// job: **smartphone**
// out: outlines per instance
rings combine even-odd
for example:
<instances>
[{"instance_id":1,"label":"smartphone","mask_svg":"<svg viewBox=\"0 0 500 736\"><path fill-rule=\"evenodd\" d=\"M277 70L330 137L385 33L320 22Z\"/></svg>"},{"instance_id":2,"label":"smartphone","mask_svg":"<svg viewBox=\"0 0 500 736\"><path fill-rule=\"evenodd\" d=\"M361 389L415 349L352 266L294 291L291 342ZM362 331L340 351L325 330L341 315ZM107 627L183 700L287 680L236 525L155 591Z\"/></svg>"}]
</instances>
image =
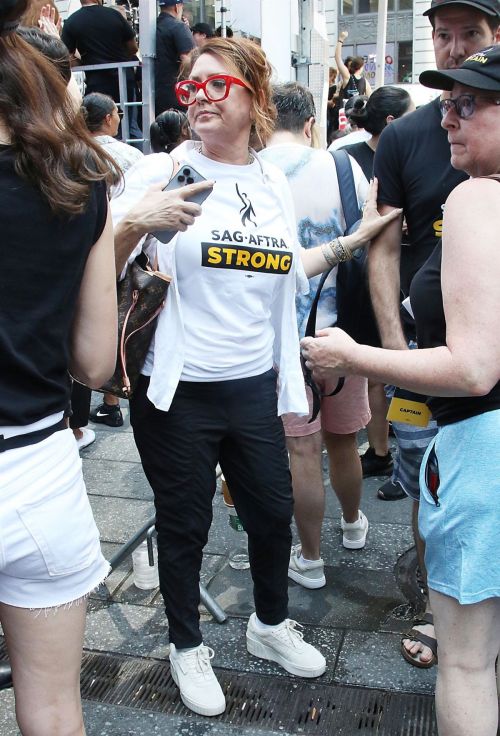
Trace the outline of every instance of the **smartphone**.
<instances>
[{"instance_id":1,"label":"smartphone","mask_svg":"<svg viewBox=\"0 0 500 736\"><path fill-rule=\"evenodd\" d=\"M182 164L177 172L162 191L172 191L188 185L207 181L191 164ZM151 234L163 243L168 243L175 235L177 231L167 230L151 232ZM210 194L212 190L208 189L190 197L185 201L193 202L201 206L206 199Z\"/></svg>"}]
</instances>

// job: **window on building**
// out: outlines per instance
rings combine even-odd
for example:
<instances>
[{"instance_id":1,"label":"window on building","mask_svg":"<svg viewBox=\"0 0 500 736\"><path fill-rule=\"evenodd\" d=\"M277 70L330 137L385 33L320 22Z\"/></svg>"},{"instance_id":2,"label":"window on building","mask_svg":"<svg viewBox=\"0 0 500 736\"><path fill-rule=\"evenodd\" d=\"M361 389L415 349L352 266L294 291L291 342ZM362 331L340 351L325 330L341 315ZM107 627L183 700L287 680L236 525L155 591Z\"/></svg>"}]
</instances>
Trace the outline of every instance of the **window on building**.
<instances>
[{"instance_id":1,"label":"window on building","mask_svg":"<svg viewBox=\"0 0 500 736\"><path fill-rule=\"evenodd\" d=\"M354 0L341 0L341 14L344 15L351 15L353 14L353 10Z\"/></svg>"},{"instance_id":2,"label":"window on building","mask_svg":"<svg viewBox=\"0 0 500 736\"><path fill-rule=\"evenodd\" d=\"M403 41L398 43L398 67L397 78L399 83L412 83L412 51L413 41Z\"/></svg>"},{"instance_id":3,"label":"window on building","mask_svg":"<svg viewBox=\"0 0 500 736\"><path fill-rule=\"evenodd\" d=\"M358 0L358 14L373 13L378 13L378 0ZM395 9L395 0L388 0L388 11L392 13ZM400 0L400 2L412 2L412 0Z\"/></svg>"},{"instance_id":4,"label":"window on building","mask_svg":"<svg viewBox=\"0 0 500 736\"><path fill-rule=\"evenodd\" d=\"M413 0L399 0L398 5L400 10L404 11L405 10L413 10Z\"/></svg>"},{"instance_id":5,"label":"window on building","mask_svg":"<svg viewBox=\"0 0 500 736\"><path fill-rule=\"evenodd\" d=\"M191 25L200 22L204 22L209 23L213 28L215 25L215 9L213 0L184 0L184 14L189 20Z\"/></svg>"}]
</instances>

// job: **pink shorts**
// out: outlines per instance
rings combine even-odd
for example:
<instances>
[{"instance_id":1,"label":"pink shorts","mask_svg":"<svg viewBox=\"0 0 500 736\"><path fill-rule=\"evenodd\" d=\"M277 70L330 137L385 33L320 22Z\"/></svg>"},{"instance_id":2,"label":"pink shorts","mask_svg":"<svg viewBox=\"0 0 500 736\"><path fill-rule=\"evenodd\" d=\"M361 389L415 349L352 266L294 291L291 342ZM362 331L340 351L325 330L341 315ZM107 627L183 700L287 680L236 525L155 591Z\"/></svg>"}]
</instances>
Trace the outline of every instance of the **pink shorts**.
<instances>
[{"instance_id":1,"label":"pink shorts","mask_svg":"<svg viewBox=\"0 0 500 736\"><path fill-rule=\"evenodd\" d=\"M368 399L368 382L366 378L359 376L347 376L343 387L339 393L334 396L323 398L321 402L321 410L314 422L307 423L312 413L312 390L306 386L310 412L308 417L301 417L294 414L286 414L282 416L286 437L300 437L314 434L322 429L333 434L345 435L354 433L365 427L370 420L371 416Z\"/></svg>"}]
</instances>

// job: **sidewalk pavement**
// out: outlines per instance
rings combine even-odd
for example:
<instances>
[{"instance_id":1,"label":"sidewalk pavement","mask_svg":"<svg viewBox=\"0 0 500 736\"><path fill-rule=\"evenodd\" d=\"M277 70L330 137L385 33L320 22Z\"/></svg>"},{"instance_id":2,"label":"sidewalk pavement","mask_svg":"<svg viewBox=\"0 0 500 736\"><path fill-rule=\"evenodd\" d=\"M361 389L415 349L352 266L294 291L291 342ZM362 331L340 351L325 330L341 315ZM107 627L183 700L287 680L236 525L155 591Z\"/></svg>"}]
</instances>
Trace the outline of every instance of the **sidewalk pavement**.
<instances>
[{"instance_id":1,"label":"sidewalk pavement","mask_svg":"<svg viewBox=\"0 0 500 736\"><path fill-rule=\"evenodd\" d=\"M407 578L412 559L411 501L384 502L376 499L376 490L384 479L365 479L362 509L371 523L365 550L348 551L342 547L339 507L325 474L327 506L322 545L327 585L323 589L309 591L289 581L290 617L304 625L305 639L318 646L328 659L327 672L315 683L373 689L391 693L433 694L436 669L424 670L407 665L399 653L401 633L409 628L415 609L403 592L411 591ZM246 622L253 609L251 576L249 570L234 570L228 566L228 553L238 540L238 533L229 526L228 512L218 491L214 500L214 519L204 558L201 581L228 616L226 624L217 624L203 608L201 614L204 642L215 649L214 668L218 673L259 676L296 687L297 681L276 665L259 661L245 651ZM90 500L101 535L104 554L109 558L154 514L151 491L143 474L128 419L127 407L122 407L126 425L120 430L89 424L96 432L96 442L80 453ZM138 658L144 663L164 662L168 651L167 626L159 590L141 591L134 586L130 556L90 598L85 644L85 650ZM197 736L265 733L261 726L255 731L192 715L180 704L173 715L87 700L84 705L88 736L134 736L138 734L192 734ZM0 733L4 736L19 735L14 716L12 691L0 693ZM320 736L325 733L319 728L314 731ZM101 398L94 393L94 405ZM435 733L432 726L425 733Z\"/></svg>"}]
</instances>

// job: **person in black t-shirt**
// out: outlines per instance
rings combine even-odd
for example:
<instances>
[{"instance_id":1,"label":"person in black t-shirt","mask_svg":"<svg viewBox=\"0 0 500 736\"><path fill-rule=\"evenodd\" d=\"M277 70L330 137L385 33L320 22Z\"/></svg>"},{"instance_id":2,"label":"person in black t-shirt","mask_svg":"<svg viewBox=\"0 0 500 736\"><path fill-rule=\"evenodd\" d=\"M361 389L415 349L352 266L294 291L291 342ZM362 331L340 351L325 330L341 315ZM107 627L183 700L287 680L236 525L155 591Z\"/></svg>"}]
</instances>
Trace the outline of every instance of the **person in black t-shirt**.
<instances>
[{"instance_id":1,"label":"person in black t-shirt","mask_svg":"<svg viewBox=\"0 0 500 736\"><path fill-rule=\"evenodd\" d=\"M75 55L77 51L82 65L91 65L130 61L134 59L138 49L133 29L120 13L111 8L103 7L100 0L81 0L82 7L67 18L64 24L61 37L73 57L74 63L80 63ZM86 88L85 93L98 92L109 95L118 103L119 98L118 74L116 70L86 71ZM126 72L128 97L129 101L134 99L134 73L132 67Z\"/></svg>"},{"instance_id":2,"label":"person in black t-shirt","mask_svg":"<svg viewBox=\"0 0 500 736\"><path fill-rule=\"evenodd\" d=\"M23 734L55 735L84 733L79 690L79 679L87 595L106 577L109 567L101 552L98 533L86 493L75 439L62 418L69 399L69 373L96 388L113 372L116 359L117 314L113 240L106 195L107 170L80 114L68 105L68 93L63 71L15 32L28 0L12 0L0 3L0 77L2 81L2 105L0 119L0 212L1 252L0 285L0 487L0 623L5 634L14 683L17 720Z\"/></svg>"},{"instance_id":3,"label":"person in black t-shirt","mask_svg":"<svg viewBox=\"0 0 500 736\"><path fill-rule=\"evenodd\" d=\"M371 138L367 141L341 147L358 162L368 180L372 178L375 153L381 134L387 125L406 114L415 110L414 104L406 90L391 86L382 86L373 92L367 100L357 96L353 100L354 109L350 113L350 120L371 134ZM367 426L369 446L361 458L364 477L373 476L391 475L393 468L393 461L389 448L388 437L389 425L386 419L387 403L384 384L370 380L368 386L370 408L372 417ZM371 326L373 336L369 344L380 347L380 341L372 309L366 318L367 324ZM406 498L404 491L400 491L398 498ZM370 303L369 296L366 301Z\"/></svg>"},{"instance_id":4,"label":"person in black t-shirt","mask_svg":"<svg viewBox=\"0 0 500 736\"><path fill-rule=\"evenodd\" d=\"M375 157L374 172L379 181L379 212L385 213L402 206L408 230L408 244L401 248L402 216L371 244L368 265L372 302L384 348L402 349L407 347L400 316L401 293L407 297L412 278L431 253L441 235L444 203L449 194L467 175L451 167L449 146L446 133L440 126L439 100L435 100L387 127L381 136ZM472 53L498 41L500 17L498 0L435 0L425 14L430 18L437 69L456 68ZM414 520L417 514L419 493L418 472L425 448L436 430L431 427L421 428L405 425L408 439L400 443L398 475L393 477L416 502L414 506ZM417 665L429 665L434 659L430 648L414 639L403 641L403 656L408 656ZM424 548L415 521L414 534L421 572L425 583ZM433 625L429 624L414 627L425 636L434 637ZM392 425L397 433L399 424Z\"/></svg>"},{"instance_id":5,"label":"person in black t-shirt","mask_svg":"<svg viewBox=\"0 0 500 736\"><path fill-rule=\"evenodd\" d=\"M179 103L175 94L174 87L177 81L182 61L186 59L190 51L196 46L188 26L182 20L183 2L179 0L160 0L160 14L157 20L155 72L155 111L157 115L169 108L185 109Z\"/></svg>"},{"instance_id":6,"label":"person in black t-shirt","mask_svg":"<svg viewBox=\"0 0 500 736\"><path fill-rule=\"evenodd\" d=\"M302 340L307 365L318 380L334 380L337 375L361 374L432 397L428 402L439 429L426 450L420 472L419 530L425 543L429 595L436 627L437 643L420 630L406 634L406 640L417 640L405 650L407 659L424 645L440 654L436 686L436 711L440 736L495 736L498 724L498 704L495 665L500 655L500 473L500 343L498 331L500 264L498 237L500 230L500 46L491 45L470 55L458 69L422 72L421 84L448 92L439 102L442 128L447 132L453 169L464 171L470 178L457 186L446 199L441 240L411 282L410 297L417 328L418 350L384 350L358 345L340 330L325 330L319 337Z\"/></svg>"}]
</instances>

